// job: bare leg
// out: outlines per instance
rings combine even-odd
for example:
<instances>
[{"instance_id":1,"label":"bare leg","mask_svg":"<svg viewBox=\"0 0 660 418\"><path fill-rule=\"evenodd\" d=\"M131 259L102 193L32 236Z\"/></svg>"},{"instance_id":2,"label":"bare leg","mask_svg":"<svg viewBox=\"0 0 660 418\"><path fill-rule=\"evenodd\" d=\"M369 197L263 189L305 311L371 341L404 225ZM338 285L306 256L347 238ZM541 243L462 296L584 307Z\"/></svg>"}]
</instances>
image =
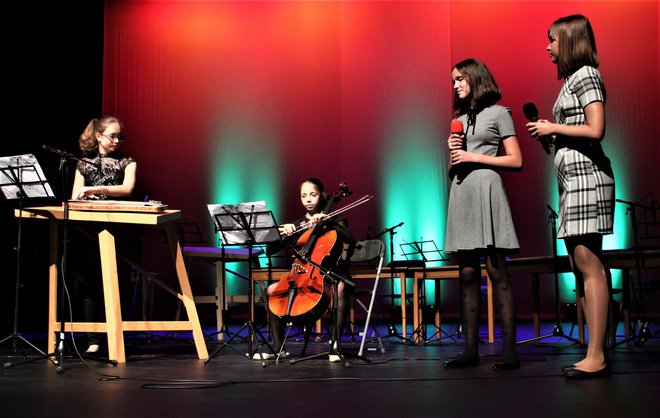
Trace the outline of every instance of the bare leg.
<instances>
[{"instance_id":1,"label":"bare leg","mask_svg":"<svg viewBox=\"0 0 660 418\"><path fill-rule=\"evenodd\" d=\"M605 344L607 329L607 323L609 303L609 290L607 282L607 276L601 258L602 237L597 235L590 235L566 239L566 244L572 259L575 270L579 271L584 284L584 303L585 317L587 321L589 338L587 354L584 359L576 363L576 368L586 372L594 372L605 368Z\"/></svg>"}]
</instances>

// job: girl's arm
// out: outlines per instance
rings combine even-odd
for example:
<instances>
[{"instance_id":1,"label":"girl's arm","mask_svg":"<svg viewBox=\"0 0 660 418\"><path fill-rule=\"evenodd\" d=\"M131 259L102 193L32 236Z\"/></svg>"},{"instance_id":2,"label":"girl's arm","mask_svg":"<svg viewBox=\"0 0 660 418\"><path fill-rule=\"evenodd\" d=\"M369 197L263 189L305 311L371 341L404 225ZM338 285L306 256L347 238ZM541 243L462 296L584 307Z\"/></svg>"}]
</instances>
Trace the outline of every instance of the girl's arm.
<instances>
[{"instance_id":1,"label":"girl's arm","mask_svg":"<svg viewBox=\"0 0 660 418\"><path fill-rule=\"evenodd\" d=\"M72 199L85 199L94 198L93 196L97 194L102 194L115 197L123 197L131 195L135 186L136 180L136 174L137 162L132 162L124 168L124 180L121 185L105 186L84 186L84 179L82 175L79 171L76 171L72 195Z\"/></svg>"},{"instance_id":2,"label":"girl's arm","mask_svg":"<svg viewBox=\"0 0 660 418\"><path fill-rule=\"evenodd\" d=\"M523 165L523 160L518 141L516 136L509 136L502 140L503 148L503 155L494 156L490 156L478 153L468 152L461 149L451 151L451 162L450 167L460 163L476 163L493 167L513 169L521 169Z\"/></svg>"},{"instance_id":3,"label":"girl's arm","mask_svg":"<svg viewBox=\"0 0 660 418\"><path fill-rule=\"evenodd\" d=\"M531 122L526 125L530 133L533 137L556 135L574 138L582 138L587 140L596 141L602 140L605 134L605 115L604 102L596 101L589 104L584 108L585 116L585 124L581 125L566 125L550 122L542 118L536 122Z\"/></svg>"}]
</instances>

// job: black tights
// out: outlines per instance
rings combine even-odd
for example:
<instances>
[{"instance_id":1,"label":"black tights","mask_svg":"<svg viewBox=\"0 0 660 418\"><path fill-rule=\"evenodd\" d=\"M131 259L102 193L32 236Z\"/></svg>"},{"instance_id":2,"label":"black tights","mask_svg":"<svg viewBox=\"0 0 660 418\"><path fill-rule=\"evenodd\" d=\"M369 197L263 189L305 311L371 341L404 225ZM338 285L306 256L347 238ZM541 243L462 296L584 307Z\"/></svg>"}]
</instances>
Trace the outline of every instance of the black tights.
<instances>
[{"instance_id":1,"label":"black tights","mask_svg":"<svg viewBox=\"0 0 660 418\"><path fill-rule=\"evenodd\" d=\"M481 275L480 256L475 252L459 252L459 274L461 286L461 304L463 328L465 339L465 345L461 357L468 359L478 356L479 330L481 303ZM486 268L492 283L497 307L499 313L502 336L502 360L508 363L516 361L516 333L515 304L513 290L510 285L510 278L503 254L492 252L486 257Z\"/></svg>"}]
</instances>

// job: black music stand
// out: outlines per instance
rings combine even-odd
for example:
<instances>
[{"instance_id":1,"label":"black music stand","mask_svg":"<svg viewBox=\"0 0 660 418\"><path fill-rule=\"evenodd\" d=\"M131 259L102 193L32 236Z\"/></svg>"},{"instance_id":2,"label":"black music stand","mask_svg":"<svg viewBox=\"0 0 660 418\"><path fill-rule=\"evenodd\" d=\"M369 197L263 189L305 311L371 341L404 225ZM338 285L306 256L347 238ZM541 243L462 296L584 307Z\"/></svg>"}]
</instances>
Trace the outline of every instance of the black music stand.
<instances>
[{"instance_id":1,"label":"black music stand","mask_svg":"<svg viewBox=\"0 0 660 418\"><path fill-rule=\"evenodd\" d=\"M58 374L64 372L65 334L64 303L68 290L66 283L68 272L67 266L68 262L68 245L69 201L66 197L67 190L69 190L69 166L71 162L77 161L92 165L97 167L97 165L76 155L45 145L41 147L50 152L60 155L60 161L59 168L63 193L63 215L62 251L60 269L61 281L60 300L60 330L56 338L53 352L34 358L15 363L4 363L4 368L10 368L22 363L32 362L43 358L47 359L57 366L56 371ZM84 359L88 359L117 366L117 361L84 354L78 353L79 358Z\"/></svg>"},{"instance_id":2,"label":"black music stand","mask_svg":"<svg viewBox=\"0 0 660 418\"><path fill-rule=\"evenodd\" d=\"M639 244L639 235L638 226L637 209L640 208L644 210L644 225L646 229L646 234L648 237L648 224L656 224L656 213L655 201L652 196L651 206L649 207L638 203L617 199L616 202L628 205L626 214L630 214L634 244L636 277L637 281L637 285L632 284L633 293L633 297L637 306L637 322L640 328L632 336L622 341L612 344L612 346L617 346L633 340L637 346L641 345L649 339L653 338L657 338L651 331L648 325L648 319L646 318L644 281L642 271L642 250ZM648 221L647 211L651 211L653 222Z\"/></svg>"},{"instance_id":3,"label":"black music stand","mask_svg":"<svg viewBox=\"0 0 660 418\"><path fill-rule=\"evenodd\" d=\"M17 342L21 341L42 355L47 355L29 341L18 331L19 315L20 290L23 285L21 281L21 271L22 225L23 202L27 198L40 198L44 197L51 198L55 197L36 158L33 154L20 155L0 158L0 188L6 200L18 199L19 206L18 223L17 244L15 248L16 254L16 276L14 306L14 317L13 332L8 336L0 341L0 344L12 339L13 352L17 352Z\"/></svg>"},{"instance_id":4,"label":"black music stand","mask_svg":"<svg viewBox=\"0 0 660 418\"><path fill-rule=\"evenodd\" d=\"M417 261L422 268L425 276L426 274L426 265L430 262L437 262L448 261L448 259L444 254L437 246L433 240L426 240L400 244L404 257L410 261ZM420 317L420 323L417 329L413 331L413 336L418 333L424 340L425 345L440 341L445 338L451 338L460 334L460 324L456 333L449 334L440 328L430 337L426 339L426 326L422 314ZM425 286L423 281L420 291L420 298L426 305L425 292ZM435 281L436 298L439 292L440 281ZM435 310L440 310L440 302L436 300L435 306ZM435 335L439 337L434 339ZM440 336L445 333L445 336Z\"/></svg>"},{"instance_id":5,"label":"black music stand","mask_svg":"<svg viewBox=\"0 0 660 418\"><path fill-rule=\"evenodd\" d=\"M208 364L215 356L238 336L243 330L248 329L249 333L247 338L248 346L247 358L251 359L258 354L263 367L267 366L260 346L265 344L273 353L274 351L262 333L254 327L254 280L252 279L253 249L254 245L261 245L280 241L280 236L277 224L271 211L267 209L265 201L251 202L234 205L208 205L211 214L216 228L216 232L220 232L223 247L233 245L248 247L248 293L249 315L248 319L242 327L205 360L204 365ZM255 353L252 349L252 342L257 342ZM261 340L257 340L258 335Z\"/></svg>"},{"instance_id":6,"label":"black music stand","mask_svg":"<svg viewBox=\"0 0 660 418\"><path fill-rule=\"evenodd\" d=\"M551 226L552 243L553 253L553 264L554 286L556 310L556 321L552 333L524 340L518 341L517 344L523 344L530 342L541 340L546 338L555 337L564 338L577 344L583 347L583 343L579 340L565 334L561 324L561 312L559 292L559 282L558 275L559 275L557 243L557 224L558 214L548 205L546 206L549 211L548 222Z\"/></svg>"}]
</instances>

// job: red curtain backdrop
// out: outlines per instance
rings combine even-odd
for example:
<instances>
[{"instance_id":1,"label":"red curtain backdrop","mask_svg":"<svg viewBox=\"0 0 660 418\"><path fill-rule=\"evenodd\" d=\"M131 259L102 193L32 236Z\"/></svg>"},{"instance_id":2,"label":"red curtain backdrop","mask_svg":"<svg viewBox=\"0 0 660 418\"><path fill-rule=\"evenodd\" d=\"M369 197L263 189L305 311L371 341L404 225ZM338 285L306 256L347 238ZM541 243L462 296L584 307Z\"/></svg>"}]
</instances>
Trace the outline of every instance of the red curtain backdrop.
<instances>
[{"instance_id":1,"label":"red curtain backdrop","mask_svg":"<svg viewBox=\"0 0 660 418\"><path fill-rule=\"evenodd\" d=\"M339 180L347 180L357 193L376 193L374 202L348 214L356 237L363 239L369 224L377 231L389 225L385 205L422 206L416 218L442 218L444 208L422 207L430 195L443 204L447 197L445 144L451 117L451 65L467 57L477 57L489 66L504 93L501 103L512 110L525 161L523 172L504 174L523 256L546 255L551 252L545 206L553 202L555 190L551 160L526 133L522 105L529 101L536 103L542 117L551 118L551 108L561 84L546 51L548 26L558 17L581 12L593 23L608 93L606 151L614 162L619 198L636 202L651 192L660 192L658 146L659 12L657 1L438 1L257 2L227 1L110 1L106 1L103 111L123 118L129 139L124 148L139 161L139 181L146 194L184 211L184 217L206 228L210 225L205 205L218 199L257 200L268 198L281 222L300 216L297 185L304 177L319 176L332 192ZM386 179L412 172L408 188L388 189ZM630 246L631 238L621 231L620 245ZM441 227L435 237L427 235L441 245L444 238ZM412 225L420 219L400 218ZM415 158L426 168L419 172ZM621 217L626 208L616 207Z\"/></svg>"}]
</instances>

